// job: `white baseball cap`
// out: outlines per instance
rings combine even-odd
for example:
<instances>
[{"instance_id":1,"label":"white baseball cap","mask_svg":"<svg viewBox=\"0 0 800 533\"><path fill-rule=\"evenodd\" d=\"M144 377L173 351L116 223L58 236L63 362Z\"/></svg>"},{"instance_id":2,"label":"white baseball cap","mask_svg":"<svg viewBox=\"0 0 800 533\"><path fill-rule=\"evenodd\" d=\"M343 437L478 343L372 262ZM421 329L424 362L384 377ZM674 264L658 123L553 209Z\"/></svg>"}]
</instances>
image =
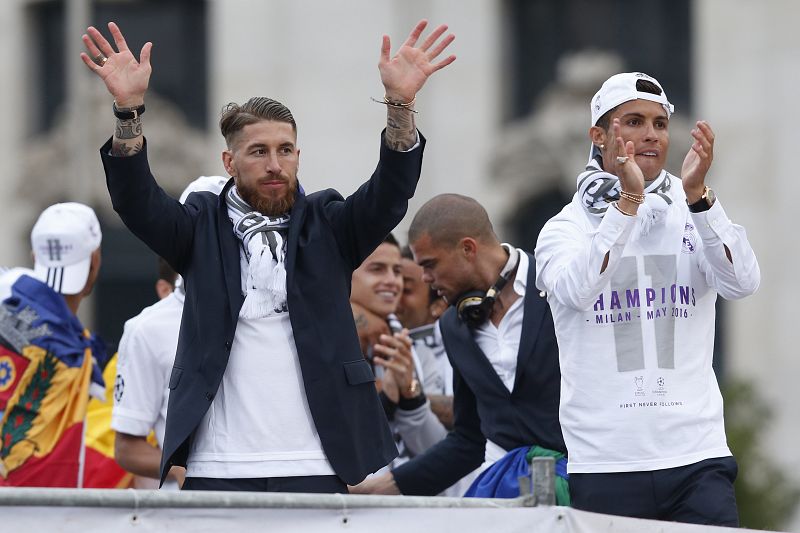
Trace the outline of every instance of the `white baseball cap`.
<instances>
[{"instance_id":1,"label":"white baseball cap","mask_svg":"<svg viewBox=\"0 0 800 533\"><path fill-rule=\"evenodd\" d=\"M655 78L640 72L619 73L606 80L590 102L592 126L596 125L598 120L611 109L631 100L642 99L653 101L661 104L664 108L668 118L674 111L674 106L668 100L662 86ZM646 80L657 86L661 94L654 94L637 90L636 83L640 80Z\"/></svg>"},{"instance_id":2,"label":"white baseball cap","mask_svg":"<svg viewBox=\"0 0 800 533\"><path fill-rule=\"evenodd\" d=\"M99 223L95 213L90 207L79 203L69 202L52 205L44 210L33 227L31 235L31 242L34 255L34 276L44 282L54 290L62 294L77 294L83 289L87 281L91 263L91 255L101 244L102 236Z\"/></svg>"},{"instance_id":3,"label":"white baseball cap","mask_svg":"<svg viewBox=\"0 0 800 533\"><path fill-rule=\"evenodd\" d=\"M229 177L215 176L200 176L189 184L182 193L179 200L181 203L185 203L190 193L206 191L219 195L230 178Z\"/></svg>"}]
</instances>

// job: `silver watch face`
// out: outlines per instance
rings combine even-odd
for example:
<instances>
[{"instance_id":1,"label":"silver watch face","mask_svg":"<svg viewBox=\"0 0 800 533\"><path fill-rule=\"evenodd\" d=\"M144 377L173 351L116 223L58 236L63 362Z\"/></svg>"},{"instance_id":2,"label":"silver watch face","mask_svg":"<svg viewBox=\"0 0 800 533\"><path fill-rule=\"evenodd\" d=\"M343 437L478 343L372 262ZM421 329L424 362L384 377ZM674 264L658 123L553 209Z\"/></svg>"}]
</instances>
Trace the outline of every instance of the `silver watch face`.
<instances>
[{"instance_id":1,"label":"silver watch face","mask_svg":"<svg viewBox=\"0 0 800 533\"><path fill-rule=\"evenodd\" d=\"M712 188L707 188L705 193L703 197L704 197L709 206L713 205L716 199L716 197L715 193Z\"/></svg>"}]
</instances>

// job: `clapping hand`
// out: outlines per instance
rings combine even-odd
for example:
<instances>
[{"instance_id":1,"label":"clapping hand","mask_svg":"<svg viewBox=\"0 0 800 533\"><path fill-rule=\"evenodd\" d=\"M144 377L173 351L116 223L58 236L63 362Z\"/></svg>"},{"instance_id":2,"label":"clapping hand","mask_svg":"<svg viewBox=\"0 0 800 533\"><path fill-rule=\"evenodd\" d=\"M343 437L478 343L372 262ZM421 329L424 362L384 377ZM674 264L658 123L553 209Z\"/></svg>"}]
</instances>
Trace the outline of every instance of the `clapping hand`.
<instances>
[{"instance_id":1,"label":"clapping hand","mask_svg":"<svg viewBox=\"0 0 800 533\"><path fill-rule=\"evenodd\" d=\"M411 389L411 385L414 378L414 363L411 351L412 342L407 329L403 329L401 332L390 335L382 334L378 343L373 346L373 359L374 363L381 366L386 370L383 380L383 391L393 403L397 403L403 394Z\"/></svg>"},{"instance_id":2,"label":"clapping hand","mask_svg":"<svg viewBox=\"0 0 800 533\"><path fill-rule=\"evenodd\" d=\"M701 197L705 188L705 178L713 160L713 148L715 136L709 124L704 121L698 121L691 133L694 141L682 165L681 176L682 184L689 204L696 203Z\"/></svg>"},{"instance_id":3,"label":"clapping hand","mask_svg":"<svg viewBox=\"0 0 800 533\"><path fill-rule=\"evenodd\" d=\"M623 191L635 194L642 194L644 189L644 184L645 180L642 172L635 160L635 147L632 141L625 142L621 136L620 131L621 127L619 118L614 118L612 125L612 131L613 139L611 156L615 167L613 172L620 180L620 184Z\"/></svg>"}]
</instances>

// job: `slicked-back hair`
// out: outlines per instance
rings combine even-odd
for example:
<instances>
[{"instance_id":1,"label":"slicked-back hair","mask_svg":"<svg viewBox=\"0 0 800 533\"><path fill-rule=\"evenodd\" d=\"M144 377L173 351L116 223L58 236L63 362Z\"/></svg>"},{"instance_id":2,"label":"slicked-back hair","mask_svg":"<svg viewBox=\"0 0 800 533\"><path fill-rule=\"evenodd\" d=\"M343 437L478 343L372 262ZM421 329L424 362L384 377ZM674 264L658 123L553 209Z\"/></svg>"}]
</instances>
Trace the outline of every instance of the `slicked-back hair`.
<instances>
[{"instance_id":1,"label":"slicked-back hair","mask_svg":"<svg viewBox=\"0 0 800 533\"><path fill-rule=\"evenodd\" d=\"M223 107L220 120L220 129L228 148L230 149L237 135L245 126L266 120L289 123L296 135L297 129L295 120L290 110L280 102L266 97L253 97L242 105L232 102Z\"/></svg>"},{"instance_id":2,"label":"slicked-back hair","mask_svg":"<svg viewBox=\"0 0 800 533\"><path fill-rule=\"evenodd\" d=\"M647 80L641 79L636 81L636 91L657 95L662 95L662 90L657 85ZM619 106L617 106L604 113L597 121L596 126L600 127L606 132L609 130L611 122L611 115L616 111Z\"/></svg>"},{"instance_id":3,"label":"slicked-back hair","mask_svg":"<svg viewBox=\"0 0 800 533\"><path fill-rule=\"evenodd\" d=\"M469 237L481 242L498 242L487 213L481 204L471 197L451 193L436 196L424 204L415 215L409 228L409 243L413 244L427 232L435 246L456 246L464 237Z\"/></svg>"}]
</instances>

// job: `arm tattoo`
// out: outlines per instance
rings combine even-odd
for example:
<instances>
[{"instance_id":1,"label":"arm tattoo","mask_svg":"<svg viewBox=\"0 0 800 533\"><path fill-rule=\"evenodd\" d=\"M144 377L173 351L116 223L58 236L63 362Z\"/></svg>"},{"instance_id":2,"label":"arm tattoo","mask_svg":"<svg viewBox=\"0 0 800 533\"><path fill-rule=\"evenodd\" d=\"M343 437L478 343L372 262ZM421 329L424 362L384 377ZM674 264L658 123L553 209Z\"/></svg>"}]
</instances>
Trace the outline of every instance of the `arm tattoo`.
<instances>
[{"instance_id":1,"label":"arm tattoo","mask_svg":"<svg viewBox=\"0 0 800 533\"><path fill-rule=\"evenodd\" d=\"M117 119L115 133L115 137L121 140L133 139L142 135L142 129L141 118L137 117L133 119Z\"/></svg>"},{"instance_id":2,"label":"arm tattoo","mask_svg":"<svg viewBox=\"0 0 800 533\"><path fill-rule=\"evenodd\" d=\"M390 148L396 151L405 151L411 149L417 141L416 128L414 118L414 113L407 109L387 106L387 126L385 138L386 145Z\"/></svg>"},{"instance_id":3,"label":"arm tattoo","mask_svg":"<svg viewBox=\"0 0 800 533\"><path fill-rule=\"evenodd\" d=\"M113 156L120 157L124 157L136 154L141 150L143 146L141 140L132 146L127 144L122 143L112 142L112 147L110 153Z\"/></svg>"},{"instance_id":4,"label":"arm tattoo","mask_svg":"<svg viewBox=\"0 0 800 533\"><path fill-rule=\"evenodd\" d=\"M114 136L112 142L111 155L120 157L131 156L141 151L143 147L143 137L141 120L140 116L133 119L117 119Z\"/></svg>"},{"instance_id":5,"label":"arm tattoo","mask_svg":"<svg viewBox=\"0 0 800 533\"><path fill-rule=\"evenodd\" d=\"M452 430L454 426L453 401L453 397L444 395L435 395L431 394L426 396L430 403L430 408L447 430Z\"/></svg>"}]
</instances>

